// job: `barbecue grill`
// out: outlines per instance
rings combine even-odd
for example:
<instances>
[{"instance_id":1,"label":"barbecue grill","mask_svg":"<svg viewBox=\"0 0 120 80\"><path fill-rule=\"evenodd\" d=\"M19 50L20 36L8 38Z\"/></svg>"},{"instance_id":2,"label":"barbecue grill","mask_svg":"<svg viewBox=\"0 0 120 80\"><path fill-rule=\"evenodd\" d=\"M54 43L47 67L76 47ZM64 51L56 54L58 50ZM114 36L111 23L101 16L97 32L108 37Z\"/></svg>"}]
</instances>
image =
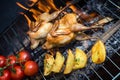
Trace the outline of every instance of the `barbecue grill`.
<instances>
[{"instance_id":1,"label":"barbecue grill","mask_svg":"<svg viewBox=\"0 0 120 80\"><path fill-rule=\"evenodd\" d=\"M92 35L95 35L101 39L105 44L106 45L107 55L106 60L104 63L100 64L93 64L90 58L89 52L92 45L95 41L94 40L88 41L90 40L86 40L88 44L89 47L85 48L82 44L86 41L74 41L64 47L60 48L60 50L64 53L62 54L66 56L66 49L70 48L74 50L74 48L78 47L81 48L87 53L88 57L88 62L86 67L85 68L74 71L71 73L67 75L65 75L62 73L54 74L53 72L52 74L48 76L44 76L43 73L43 61L46 50L43 50L40 46L33 50L30 49L30 40L27 34L26 33L28 29L28 27L24 17L22 15L18 15L14 21L9 25L9 27L0 34L0 53L5 53L1 55L4 55L17 54L20 50L25 49L31 52L32 58L38 63L40 70L39 68L39 73L35 76L31 77L27 77L23 80L112 80L119 80L120 78L120 36L120 1L114 0L88 0L80 0L79 2L74 5L76 6L82 10L87 11L92 11L90 10L97 12L102 17L111 16L114 20L104 25L104 30L93 30L85 33L95 33ZM61 6L59 5L65 6L65 3L67 3L63 0L58 0L60 1L60 5L57 0L57 6ZM89 25L90 22L87 22L86 20L85 25Z\"/></svg>"}]
</instances>

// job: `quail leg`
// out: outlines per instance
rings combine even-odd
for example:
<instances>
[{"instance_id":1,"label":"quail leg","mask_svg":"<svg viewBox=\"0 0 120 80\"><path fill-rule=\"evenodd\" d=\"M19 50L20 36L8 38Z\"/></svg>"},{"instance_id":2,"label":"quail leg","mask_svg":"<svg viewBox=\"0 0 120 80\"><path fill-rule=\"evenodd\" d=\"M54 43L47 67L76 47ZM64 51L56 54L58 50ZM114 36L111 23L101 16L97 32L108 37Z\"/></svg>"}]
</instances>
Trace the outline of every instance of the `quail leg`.
<instances>
[{"instance_id":1,"label":"quail leg","mask_svg":"<svg viewBox=\"0 0 120 80\"><path fill-rule=\"evenodd\" d=\"M77 35L75 39L78 40L82 41L83 40L87 40L94 39L98 39L98 37L97 36L93 37L86 34L82 32L78 34Z\"/></svg>"}]
</instances>

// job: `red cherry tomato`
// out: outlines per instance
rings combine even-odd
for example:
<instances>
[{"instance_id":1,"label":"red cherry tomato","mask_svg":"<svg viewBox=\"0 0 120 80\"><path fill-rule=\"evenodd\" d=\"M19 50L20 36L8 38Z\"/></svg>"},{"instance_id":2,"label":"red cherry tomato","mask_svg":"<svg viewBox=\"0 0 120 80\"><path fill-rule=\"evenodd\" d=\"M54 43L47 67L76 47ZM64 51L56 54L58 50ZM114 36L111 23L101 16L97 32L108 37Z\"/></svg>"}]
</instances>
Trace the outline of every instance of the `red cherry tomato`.
<instances>
[{"instance_id":1,"label":"red cherry tomato","mask_svg":"<svg viewBox=\"0 0 120 80\"><path fill-rule=\"evenodd\" d=\"M39 68L37 63L33 61L27 61L24 66L24 71L25 75L29 76L33 76L38 72L38 68Z\"/></svg>"},{"instance_id":2,"label":"red cherry tomato","mask_svg":"<svg viewBox=\"0 0 120 80\"><path fill-rule=\"evenodd\" d=\"M9 59L8 64L13 65L13 67L16 66L17 59L16 56L12 55L8 56L8 61ZM11 68L12 68L12 66L8 67Z\"/></svg>"},{"instance_id":3,"label":"red cherry tomato","mask_svg":"<svg viewBox=\"0 0 120 80\"><path fill-rule=\"evenodd\" d=\"M23 71L21 66L15 66L13 69L16 71L11 71L11 76L12 80L22 80L24 77L24 71Z\"/></svg>"},{"instance_id":4,"label":"red cherry tomato","mask_svg":"<svg viewBox=\"0 0 120 80\"><path fill-rule=\"evenodd\" d=\"M4 56L0 55L0 67L4 67L6 64L6 58Z\"/></svg>"},{"instance_id":5,"label":"red cherry tomato","mask_svg":"<svg viewBox=\"0 0 120 80\"><path fill-rule=\"evenodd\" d=\"M19 62L25 63L27 60L28 62L31 58L30 53L28 51L24 50L20 51L18 55L19 55L19 59L18 57ZM24 62L22 61L26 61Z\"/></svg>"},{"instance_id":6,"label":"red cherry tomato","mask_svg":"<svg viewBox=\"0 0 120 80\"><path fill-rule=\"evenodd\" d=\"M0 80L11 80L11 75L9 70L4 70L1 76L0 75Z\"/></svg>"}]
</instances>

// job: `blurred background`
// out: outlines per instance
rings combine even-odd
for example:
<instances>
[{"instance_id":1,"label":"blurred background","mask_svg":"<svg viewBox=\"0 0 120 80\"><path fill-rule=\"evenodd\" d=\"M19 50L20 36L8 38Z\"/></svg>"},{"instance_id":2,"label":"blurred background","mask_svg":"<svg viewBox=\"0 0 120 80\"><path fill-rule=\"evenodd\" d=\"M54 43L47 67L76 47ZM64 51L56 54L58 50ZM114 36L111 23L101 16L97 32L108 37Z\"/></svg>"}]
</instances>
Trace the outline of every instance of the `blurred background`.
<instances>
[{"instance_id":1,"label":"blurred background","mask_svg":"<svg viewBox=\"0 0 120 80\"><path fill-rule=\"evenodd\" d=\"M23 10L15 4L17 3L15 2L22 2L20 3L24 4L25 0L0 0L1 1L0 4L0 33L9 26L10 26L10 25L15 19L18 14L19 16L19 12Z\"/></svg>"}]
</instances>

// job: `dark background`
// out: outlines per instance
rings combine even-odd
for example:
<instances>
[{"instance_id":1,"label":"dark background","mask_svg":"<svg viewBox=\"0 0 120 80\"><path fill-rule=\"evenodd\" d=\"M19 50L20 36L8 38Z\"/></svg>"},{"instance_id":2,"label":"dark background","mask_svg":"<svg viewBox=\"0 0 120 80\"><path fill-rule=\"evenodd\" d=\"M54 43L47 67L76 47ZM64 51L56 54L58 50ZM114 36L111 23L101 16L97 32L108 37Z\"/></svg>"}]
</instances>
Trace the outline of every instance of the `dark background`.
<instances>
[{"instance_id":1,"label":"dark background","mask_svg":"<svg viewBox=\"0 0 120 80\"><path fill-rule=\"evenodd\" d=\"M16 2L19 2L23 5L28 7L26 3L27 2L30 0L0 0L0 33L5 32L3 31L13 23L11 22L14 22L16 18L16 16L17 18L19 14L20 16L19 12L24 11L26 11L20 8L20 7L16 5ZM57 1L59 0L54 0L56 4L57 5L64 4L61 2L58 3Z\"/></svg>"},{"instance_id":2,"label":"dark background","mask_svg":"<svg viewBox=\"0 0 120 80\"><path fill-rule=\"evenodd\" d=\"M30 1L28 0L0 0L0 33L5 32L3 31L13 23L11 22L14 22L16 18L16 16L17 18L19 14L20 16L19 12L24 11L26 11L20 8L20 7L16 5L16 2L19 2L25 6L26 6L28 5L24 3ZM58 0L54 0L56 1Z\"/></svg>"},{"instance_id":3,"label":"dark background","mask_svg":"<svg viewBox=\"0 0 120 80\"><path fill-rule=\"evenodd\" d=\"M17 15L20 15L19 12L24 10L21 9L21 8L16 5L16 2L20 2L20 3L24 4L25 0L0 0L0 33L4 31L4 29L5 29L10 26L15 19L16 19Z\"/></svg>"}]
</instances>

